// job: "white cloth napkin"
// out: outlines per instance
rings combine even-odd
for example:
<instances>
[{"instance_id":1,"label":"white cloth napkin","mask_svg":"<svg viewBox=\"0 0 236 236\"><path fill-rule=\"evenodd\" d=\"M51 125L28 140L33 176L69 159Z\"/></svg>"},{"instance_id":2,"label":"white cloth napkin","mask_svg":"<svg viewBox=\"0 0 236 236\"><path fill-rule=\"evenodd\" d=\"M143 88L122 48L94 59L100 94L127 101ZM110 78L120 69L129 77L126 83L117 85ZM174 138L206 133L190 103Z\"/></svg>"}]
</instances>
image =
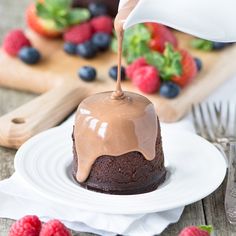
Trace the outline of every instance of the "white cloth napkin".
<instances>
[{"instance_id":1,"label":"white cloth napkin","mask_svg":"<svg viewBox=\"0 0 236 236\"><path fill-rule=\"evenodd\" d=\"M183 211L184 207L163 212L155 213L132 215L117 215L97 213L81 210L79 211L67 206L50 201L37 193L26 183L21 178L16 172L13 176L0 182L0 217L6 218L17 219L27 214L37 214L44 222L52 218L56 218L62 220L68 228L78 231L94 233L105 236L110 236L118 234L133 236L151 236L155 234L159 234L170 224L178 221ZM218 101L216 100L236 101L236 77L226 83L209 98L210 100ZM160 124L164 127L177 127L193 131L191 119L187 116L186 118L179 122L172 124ZM63 125L71 125L73 121L73 117L71 117ZM214 83L214 78L212 78L212 82Z\"/></svg>"},{"instance_id":2,"label":"white cloth napkin","mask_svg":"<svg viewBox=\"0 0 236 236\"><path fill-rule=\"evenodd\" d=\"M127 215L117 215L97 213L74 209L71 207L56 203L45 198L39 195L26 183L21 178L16 172L8 179L1 181L0 186L0 216L6 218L17 219L27 214L36 214L44 221L54 218L62 220L68 228L78 231L90 232L105 236L109 236L118 234L139 236L150 236L156 234L160 234L170 223L178 221L183 211L183 207L159 213L158 213Z\"/></svg>"}]
</instances>

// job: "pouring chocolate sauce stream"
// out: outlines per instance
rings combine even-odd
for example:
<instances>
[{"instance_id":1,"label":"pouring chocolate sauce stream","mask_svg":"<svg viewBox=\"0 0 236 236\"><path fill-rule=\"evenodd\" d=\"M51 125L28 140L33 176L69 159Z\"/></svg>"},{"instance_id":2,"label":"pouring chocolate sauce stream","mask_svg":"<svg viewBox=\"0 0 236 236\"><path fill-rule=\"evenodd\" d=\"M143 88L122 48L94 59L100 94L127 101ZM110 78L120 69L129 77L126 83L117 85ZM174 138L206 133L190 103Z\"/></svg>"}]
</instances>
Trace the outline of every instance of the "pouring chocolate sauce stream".
<instances>
[{"instance_id":1,"label":"pouring chocolate sauce stream","mask_svg":"<svg viewBox=\"0 0 236 236\"><path fill-rule=\"evenodd\" d=\"M118 43L118 74L115 92L105 92L92 95L81 102L77 110L74 130L75 146L75 150L77 155L78 165L76 179L80 182L84 182L87 178L93 165L97 158L106 155L117 157L126 153L135 151L143 154L144 158L151 161L155 158L156 154L155 152L156 140L159 130L155 107L148 99L141 95L127 91L123 92L121 85L121 71L122 49L122 43L124 31L123 26L124 21L133 8L137 4L138 0L129 0L119 11L115 20L115 29L117 33Z\"/></svg>"},{"instance_id":2,"label":"pouring chocolate sauce stream","mask_svg":"<svg viewBox=\"0 0 236 236\"><path fill-rule=\"evenodd\" d=\"M117 53L117 76L116 89L112 94L111 98L114 99L123 99L125 95L124 94L122 90L121 83L121 72L122 52L122 45L124 33L123 25L125 20L130 13L136 5L137 4L139 0L129 0L120 10L117 14L115 18L114 25L115 30L117 37L118 44Z\"/></svg>"}]
</instances>

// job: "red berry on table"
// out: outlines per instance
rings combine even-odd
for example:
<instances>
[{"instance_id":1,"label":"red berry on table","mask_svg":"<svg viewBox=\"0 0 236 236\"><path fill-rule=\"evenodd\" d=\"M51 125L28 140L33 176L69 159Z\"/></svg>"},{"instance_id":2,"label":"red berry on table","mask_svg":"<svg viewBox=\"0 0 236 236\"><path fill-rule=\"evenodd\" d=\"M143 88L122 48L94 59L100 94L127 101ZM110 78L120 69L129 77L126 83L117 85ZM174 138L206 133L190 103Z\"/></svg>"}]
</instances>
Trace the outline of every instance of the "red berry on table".
<instances>
[{"instance_id":1,"label":"red berry on table","mask_svg":"<svg viewBox=\"0 0 236 236\"><path fill-rule=\"evenodd\" d=\"M19 29L17 29L9 32L5 37L3 41L3 48L8 54L12 56L16 56L20 50L22 48L27 46L31 46L31 44L29 40L25 35L23 31Z\"/></svg>"},{"instance_id":2,"label":"red berry on table","mask_svg":"<svg viewBox=\"0 0 236 236\"><path fill-rule=\"evenodd\" d=\"M103 15L105 16L102 16L94 17L90 22L95 33L100 32L111 34L113 30L113 21L111 17L109 16Z\"/></svg>"},{"instance_id":3,"label":"red berry on table","mask_svg":"<svg viewBox=\"0 0 236 236\"><path fill-rule=\"evenodd\" d=\"M132 80L133 79L133 75L136 70L141 67L148 65L148 64L145 58L141 57L142 58L139 58L134 61L128 66L126 68L126 74L128 78Z\"/></svg>"},{"instance_id":4,"label":"red berry on table","mask_svg":"<svg viewBox=\"0 0 236 236\"><path fill-rule=\"evenodd\" d=\"M194 226L191 226L184 228L180 233L178 236L210 236L210 234L211 229L209 228L210 230L205 230L200 227Z\"/></svg>"},{"instance_id":5,"label":"red berry on table","mask_svg":"<svg viewBox=\"0 0 236 236\"><path fill-rule=\"evenodd\" d=\"M50 20L46 20L41 18L37 16L36 11L35 5L33 4L32 4L27 8L26 13L26 22L29 28L30 28L34 31L40 35L45 37L52 38L58 37L62 34L62 30L58 30Z\"/></svg>"},{"instance_id":6,"label":"red berry on table","mask_svg":"<svg viewBox=\"0 0 236 236\"><path fill-rule=\"evenodd\" d=\"M136 69L133 75L133 81L132 79L133 84L139 88L142 92L151 94L157 92L160 86L160 81L159 74L157 70L154 66L149 65L138 68L137 71Z\"/></svg>"},{"instance_id":7,"label":"red berry on table","mask_svg":"<svg viewBox=\"0 0 236 236\"><path fill-rule=\"evenodd\" d=\"M192 80L197 74L197 67L194 58L185 50L181 49L179 51L182 57L181 61L182 67L182 72L180 76L174 76L170 79L174 82L182 87L183 87L187 84L192 81Z\"/></svg>"},{"instance_id":8,"label":"red berry on table","mask_svg":"<svg viewBox=\"0 0 236 236\"><path fill-rule=\"evenodd\" d=\"M75 44L79 44L84 43L84 42L89 40L92 36L92 28L90 24L88 23L82 23L82 24L74 26L69 29L64 33L63 37L66 42L74 43Z\"/></svg>"},{"instance_id":9,"label":"red berry on table","mask_svg":"<svg viewBox=\"0 0 236 236\"><path fill-rule=\"evenodd\" d=\"M29 215L22 218L14 223L13 224L10 229L8 236L39 236L39 235L41 228L41 223L38 217L36 216Z\"/></svg>"},{"instance_id":10,"label":"red berry on table","mask_svg":"<svg viewBox=\"0 0 236 236\"><path fill-rule=\"evenodd\" d=\"M42 226L42 229L40 233L40 236L71 236L71 234L67 228L66 229L65 225L58 220L51 220Z\"/></svg>"},{"instance_id":11,"label":"red berry on table","mask_svg":"<svg viewBox=\"0 0 236 236\"><path fill-rule=\"evenodd\" d=\"M150 41L149 45L151 49L161 52L163 52L165 48L165 44L168 43L172 44L175 47L177 47L177 39L170 29L163 25L156 23L145 23L145 24L151 32L152 38Z\"/></svg>"}]
</instances>

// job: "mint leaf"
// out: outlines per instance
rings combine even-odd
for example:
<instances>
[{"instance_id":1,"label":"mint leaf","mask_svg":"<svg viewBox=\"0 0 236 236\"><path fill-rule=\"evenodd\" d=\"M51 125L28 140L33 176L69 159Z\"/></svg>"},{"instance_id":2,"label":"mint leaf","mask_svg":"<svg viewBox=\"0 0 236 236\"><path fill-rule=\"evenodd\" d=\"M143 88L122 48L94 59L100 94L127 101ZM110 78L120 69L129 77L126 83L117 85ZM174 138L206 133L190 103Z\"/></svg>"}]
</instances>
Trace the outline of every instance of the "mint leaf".
<instances>
[{"instance_id":1,"label":"mint leaf","mask_svg":"<svg viewBox=\"0 0 236 236\"><path fill-rule=\"evenodd\" d=\"M148 63L156 67L159 71L163 68L165 61L164 57L159 53L155 51L150 51L150 52L145 54L145 56L144 56Z\"/></svg>"},{"instance_id":2,"label":"mint leaf","mask_svg":"<svg viewBox=\"0 0 236 236\"><path fill-rule=\"evenodd\" d=\"M89 19L90 17L90 13L87 9L83 8L77 8L72 10L68 13L67 17L68 23L71 25L75 24L80 23Z\"/></svg>"},{"instance_id":3,"label":"mint leaf","mask_svg":"<svg viewBox=\"0 0 236 236\"><path fill-rule=\"evenodd\" d=\"M182 58L181 54L177 51L174 50L172 45L168 43L167 42L163 55L164 61L162 65L159 69L160 75L163 80L169 80L174 76L180 76L182 73L182 66L181 62Z\"/></svg>"},{"instance_id":4,"label":"mint leaf","mask_svg":"<svg viewBox=\"0 0 236 236\"><path fill-rule=\"evenodd\" d=\"M150 42L151 34L145 26L144 24L138 24L126 30L124 34L123 47L123 55L125 58L128 64L132 63L133 61L142 56L143 56L149 52L150 52L150 49L148 45L149 40ZM116 51L117 50L116 48L117 44L116 39L112 41L112 49Z\"/></svg>"},{"instance_id":5,"label":"mint leaf","mask_svg":"<svg viewBox=\"0 0 236 236\"><path fill-rule=\"evenodd\" d=\"M202 39L193 39L190 43L192 48L198 49L204 51L211 51L213 48L213 43L210 41Z\"/></svg>"},{"instance_id":6,"label":"mint leaf","mask_svg":"<svg viewBox=\"0 0 236 236\"><path fill-rule=\"evenodd\" d=\"M198 228L208 232L210 235L213 230L213 227L210 225L202 225L198 226Z\"/></svg>"},{"instance_id":7,"label":"mint leaf","mask_svg":"<svg viewBox=\"0 0 236 236\"><path fill-rule=\"evenodd\" d=\"M36 3L36 7L37 15L42 18L47 19L51 19L52 15L50 11L42 4L40 3Z\"/></svg>"},{"instance_id":8,"label":"mint leaf","mask_svg":"<svg viewBox=\"0 0 236 236\"><path fill-rule=\"evenodd\" d=\"M90 14L88 10L83 8L72 8L72 0L46 0L42 3L36 3L36 7L37 15L42 18L46 20L51 20L54 24L57 30L62 30L71 25L79 23L86 20L90 18Z\"/></svg>"}]
</instances>

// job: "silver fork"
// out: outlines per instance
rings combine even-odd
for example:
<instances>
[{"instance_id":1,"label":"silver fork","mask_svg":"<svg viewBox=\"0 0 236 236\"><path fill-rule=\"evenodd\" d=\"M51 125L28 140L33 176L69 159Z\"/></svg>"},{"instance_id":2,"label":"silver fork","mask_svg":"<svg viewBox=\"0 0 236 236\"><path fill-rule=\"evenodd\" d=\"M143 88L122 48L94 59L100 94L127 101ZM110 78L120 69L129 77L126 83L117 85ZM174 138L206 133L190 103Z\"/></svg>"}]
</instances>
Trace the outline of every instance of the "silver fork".
<instances>
[{"instance_id":1,"label":"silver fork","mask_svg":"<svg viewBox=\"0 0 236 236\"><path fill-rule=\"evenodd\" d=\"M236 224L236 107L232 108L231 103L224 104L221 102L217 104L215 103L210 105L209 103L194 105L192 107L192 113L194 126L197 134L201 136L206 139L213 144L219 149L226 159L226 163L228 164L228 173L226 189L225 196L225 208L226 216L228 220L231 224Z\"/></svg>"}]
</instances>

